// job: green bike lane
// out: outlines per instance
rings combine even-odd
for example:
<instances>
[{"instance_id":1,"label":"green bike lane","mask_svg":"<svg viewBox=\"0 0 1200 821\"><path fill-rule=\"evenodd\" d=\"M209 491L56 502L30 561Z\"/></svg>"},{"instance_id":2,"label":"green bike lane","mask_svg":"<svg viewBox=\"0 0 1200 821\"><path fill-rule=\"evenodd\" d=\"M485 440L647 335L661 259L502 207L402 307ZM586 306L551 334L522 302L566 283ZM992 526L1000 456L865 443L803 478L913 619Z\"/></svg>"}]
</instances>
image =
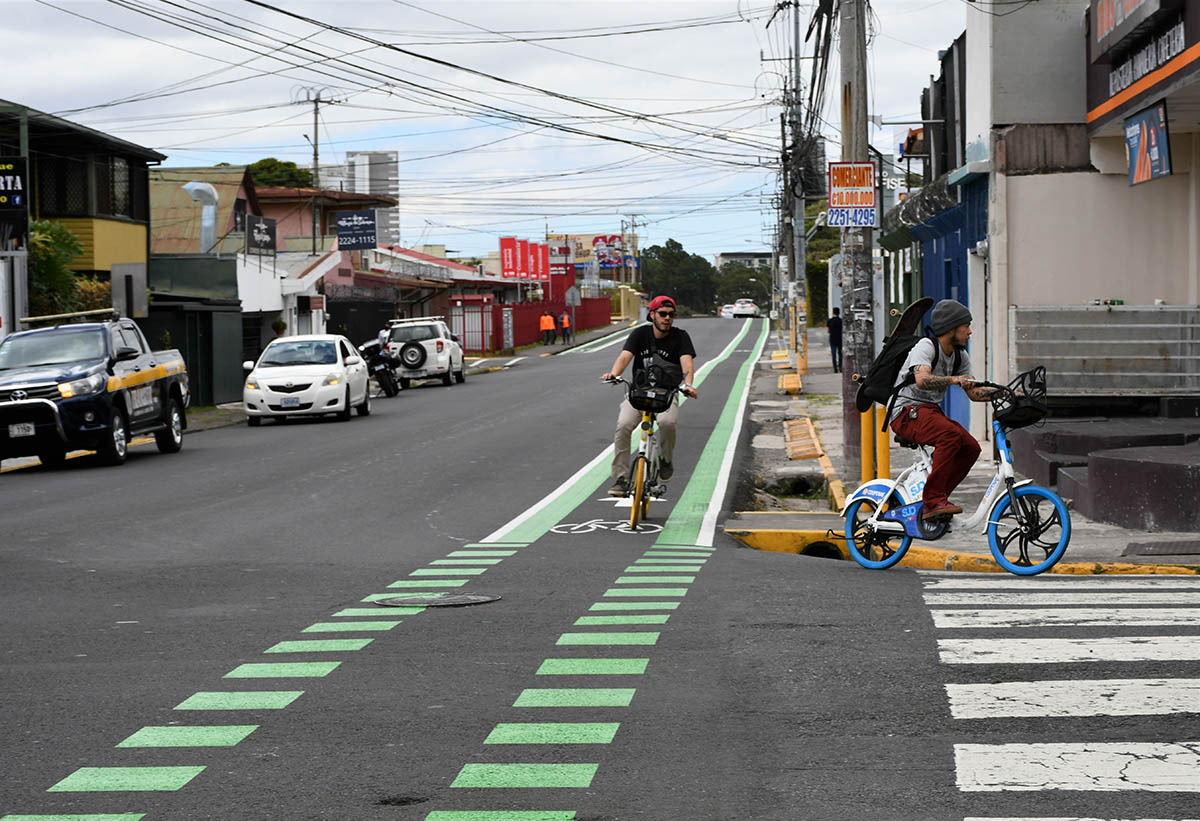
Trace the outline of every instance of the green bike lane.
<instances>
[{"instance_id":1,"label":"green bike lane","mask_svg":"<svg viewBox=\"0 0 1200 821\"><path fill-rule=\"evenodd\" d=\"M721 354L702 368L698 382L702 389L715 368L728 361L737 369L733 388L714 414L716 403L688 410L681 425L681 450L706 443L678 501L654 503L652 523L672 511L660 534L617 534L609 530L563 536L548 531L562 520L595 508L606 520L619 521L627 514L601 495L611 451L603 453L548 498L500 530L456 549L355 602L316 619L293 636L265 647L263 660L236 665L220 676L222 686L205 687L171 707L156 705L155 720L115 743L116 750L145 752L136 765L96 762L77 767L45 790L66 812L17 811L1 804L2 821L132 821L144 817L178 817L160 797L186 789L198 795L221 795L223 774L232 793L252 778L243 770L218 773L196 752L266 740L274 713L310 706L319 713L311 722L313 757L348 755L348 750L318 750L330 731L321 729L322 701L338 699L336 692L309 692L310 688L354 660L423 612L418 608L379 608L373 600L403 592L441 593L483 583L482 575L546 550L567 561L565 569L575 582L605 579L549 649L553 652L530 671L534 681L509 702L500 693L486 712L531 709L613 710L617 704L631 705L637 687L532 686L543 677L565 677L568 684L579 684L579 677L646 675L652 650L711 554L715 516L724 488L750 370L766 338L765 326L750 330L749 322ZM465 762L450 784L451 795L497 786L553 789L564 780L577 786L596 777L597 762ZM613 744L622 721L532 721L515 718L499 722L480 738L483 750L541 747L559 750L579 744ZM382 807L414 806L429 801L428 789L382 796L375 802ZM476 613L439 611L441 620L489 624L484 607ZM430 817L489 818L490 809L429 811ZM615 647L642 648L637 655L591 657L580 653L609 653ZM439 654L435 648L414 646L422 667ZM367 817L357 812L343 815L331 806L310 817ZM376 713L382 723L396 720L384 702ZM461 710L450 698L428 709ZM248 806L243 817L273 817ZM429 672L414 672L412 679L430 680ZM404 741L409 755L420 742ZM409 680L402 669L397 675L398 685ZM521 577L537 586L527 571Z\"/></svg>"}]
</instances>

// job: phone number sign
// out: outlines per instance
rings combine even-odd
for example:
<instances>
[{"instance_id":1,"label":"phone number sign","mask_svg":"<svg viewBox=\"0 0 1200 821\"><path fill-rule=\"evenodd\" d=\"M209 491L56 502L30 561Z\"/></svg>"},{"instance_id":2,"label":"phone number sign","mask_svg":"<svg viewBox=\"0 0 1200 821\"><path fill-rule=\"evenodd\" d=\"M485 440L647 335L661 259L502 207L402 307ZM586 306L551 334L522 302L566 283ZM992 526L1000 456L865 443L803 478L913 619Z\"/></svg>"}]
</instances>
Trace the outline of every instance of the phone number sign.
<instances>
[{"instance_id":1,"label":"phone number sign","mask_svg":"<svg viewBox=\"0 0 1200 821\"><path fill-rule=\"evenodd\" d=\"M828 167L829 194L828 203L828 225L832 227L875 227L877 223L877 205L875 179L875 165L871 162L829 162Z\"/></svg>"}]
</instances>

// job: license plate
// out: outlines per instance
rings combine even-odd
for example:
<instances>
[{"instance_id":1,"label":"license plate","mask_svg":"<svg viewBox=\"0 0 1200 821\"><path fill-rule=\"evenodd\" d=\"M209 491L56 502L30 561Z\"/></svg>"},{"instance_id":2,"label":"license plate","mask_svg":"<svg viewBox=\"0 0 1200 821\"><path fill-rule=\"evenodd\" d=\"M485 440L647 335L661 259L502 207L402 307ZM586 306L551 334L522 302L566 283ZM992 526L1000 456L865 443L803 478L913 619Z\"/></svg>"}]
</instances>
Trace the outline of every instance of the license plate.
<instances>
[{"instance_id":1,"label":"license plate","mask_svg":"<svg viewBox=\"0 0 1200 821\"><path fill-rule=\"evenodd\" d=\"M295 408L299 407L300 403L299 397L282 397L281 407L286 408Z\"/></svg>"},{"instance_id":2,"label":"license plate","mask_svg":"<svg viewBox=\"0 0 1200 821\"><path fill-rule=\"evenodd\" d=\"M33 436L35 435L35 427L33 423L18 423L16 424L10 424L8 428L8 433L10 438Z\"/></svg>"}]
</instances>

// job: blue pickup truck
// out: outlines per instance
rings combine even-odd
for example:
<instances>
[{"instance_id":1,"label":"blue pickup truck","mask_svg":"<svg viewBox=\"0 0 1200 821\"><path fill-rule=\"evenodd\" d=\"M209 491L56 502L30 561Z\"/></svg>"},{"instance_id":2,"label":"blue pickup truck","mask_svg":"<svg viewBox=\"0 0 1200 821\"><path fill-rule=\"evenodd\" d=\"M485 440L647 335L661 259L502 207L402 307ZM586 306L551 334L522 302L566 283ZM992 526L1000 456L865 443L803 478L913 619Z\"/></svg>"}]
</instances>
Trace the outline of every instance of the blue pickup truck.
<instances>
[{"instance_id":1,"label":"blue pickup truck","mask_svg":"<svg viewBox=\"0 0 1200 821\"><path fill-rule=\"evenodd\" d=\"M0 342L0 459L36 455L48 468L62 464L67 452L77 449L95 450L103 463L116 465L124 463L129 443L135 435L153 434L160 452L169 453L180 451L189 401L188 376L179 350L152 351L138 326L131 319L116 319L60 325L12 333Z\"/></svg>"}]
</instances>

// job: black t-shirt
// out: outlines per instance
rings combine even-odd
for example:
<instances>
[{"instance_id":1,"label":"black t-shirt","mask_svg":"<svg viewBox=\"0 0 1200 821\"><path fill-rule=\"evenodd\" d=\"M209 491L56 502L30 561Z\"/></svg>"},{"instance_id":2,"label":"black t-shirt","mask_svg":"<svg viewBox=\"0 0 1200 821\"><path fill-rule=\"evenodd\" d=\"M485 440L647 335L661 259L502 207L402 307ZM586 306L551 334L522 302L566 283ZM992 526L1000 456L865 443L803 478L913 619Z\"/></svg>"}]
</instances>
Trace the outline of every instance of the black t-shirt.
<instances>
[{"instance_id":1,"label":"black t-shirt","mask_svg":"<svg viewBox=\"0 0 1200 821\"><path fill-rule=\"evenodd\" d=\"M695 350L687 332L673 326L664 338L659 339L654 336L653 325L647 324L632 330L622 349L633 354L631 381L635 386L642 387L650 386L677 387L683 380L681 357L686 354L695 357Z\"/></svg>"},{"instance_id":2,"label":"black t-shirt","mask_svg":"<svg viewBox=\"0 0 1200 821\"><path fill-rule=\"evenodd\" d=\"M842 319L838 316L832 316L827 321L828 337L831 344L840 345L842 341Z\"/></svg>"}]
</instances>

